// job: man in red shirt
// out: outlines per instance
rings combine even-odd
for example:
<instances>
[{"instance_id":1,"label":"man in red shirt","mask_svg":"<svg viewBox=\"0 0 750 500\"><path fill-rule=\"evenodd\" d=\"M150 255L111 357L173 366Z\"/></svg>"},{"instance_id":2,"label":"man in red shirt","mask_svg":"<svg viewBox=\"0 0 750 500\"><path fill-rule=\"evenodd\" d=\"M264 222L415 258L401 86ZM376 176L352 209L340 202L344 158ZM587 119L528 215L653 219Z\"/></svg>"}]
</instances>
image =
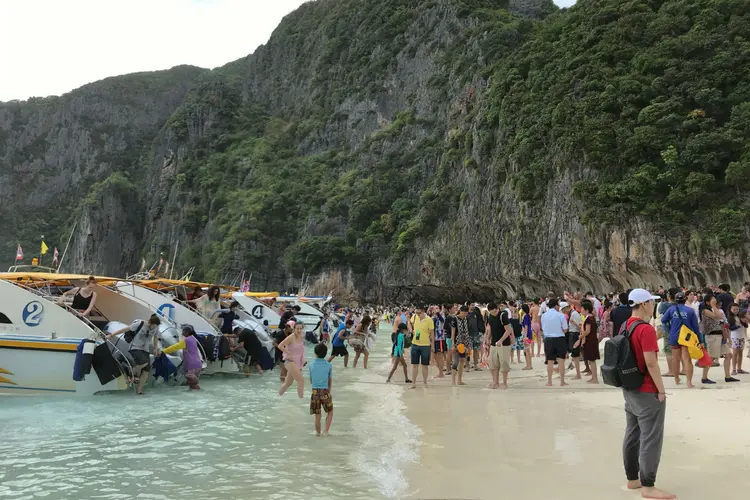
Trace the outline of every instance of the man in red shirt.
<instances>
[{"instance_id":1,"label":"man in red shirt","mask_svg":"<svg viewBox=\"0 0 750 500\"><path fill-rule=\"evenodd\" d=\"M656 489L655 482L661 455L664 433L664 425L666 410L666 396L658 362L658 353L659 349L655 329L648 323L654 311L656 297L644 289L633 289L628 296L628 303L632 308L632 315L626 322L627 330L635 322L641 320L642 324L636 326L629 338L631 347L637 361L639 369L645 376L643 384L638 390L623 390L626 418L626 427L623 445L623 457L627 480L627 489L636 489L643 488L642 497L653 499L675 499L676 495Z\"/></svg>"}]
</instances>

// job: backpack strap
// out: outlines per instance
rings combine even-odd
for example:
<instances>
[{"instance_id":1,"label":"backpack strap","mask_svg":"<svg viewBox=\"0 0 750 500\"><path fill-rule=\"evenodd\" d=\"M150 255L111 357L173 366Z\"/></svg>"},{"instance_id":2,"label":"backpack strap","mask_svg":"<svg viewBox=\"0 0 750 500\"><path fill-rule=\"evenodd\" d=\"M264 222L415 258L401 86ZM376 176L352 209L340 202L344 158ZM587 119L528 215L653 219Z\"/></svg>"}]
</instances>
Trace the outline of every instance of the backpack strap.
<instances>
[{"instance_id":1,"label":"backpack strap","mask_svg":"<svg viewBox=\"0 0 750 500\"><path fill-rule=\"evenodd\" d=\"M643 324L647 324L645 321L638 319L631 324L623 334L626 335L626 338L629 338L637 327ZM621 330L625 330L624 326Z\"/></svg>"}]
</instances>

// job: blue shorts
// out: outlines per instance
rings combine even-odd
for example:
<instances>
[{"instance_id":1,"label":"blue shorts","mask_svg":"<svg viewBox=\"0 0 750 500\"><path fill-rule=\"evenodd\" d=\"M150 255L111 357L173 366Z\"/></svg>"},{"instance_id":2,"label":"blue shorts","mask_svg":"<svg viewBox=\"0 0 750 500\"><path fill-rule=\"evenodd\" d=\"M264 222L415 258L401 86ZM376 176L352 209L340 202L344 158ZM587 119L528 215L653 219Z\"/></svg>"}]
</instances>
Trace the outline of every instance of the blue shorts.
<instances>
[{"instance_id":1,"label":"blue shorts","mask_svg":"<svg viewBox=\"0 0 750 500\"><path fill-rule=\"evenodd\" d=\"M450 338L446 338L445 342L446 340L447 349L450 350L452 349L452 339Z\"/></svg>"},{"instance_id":2,"label":"blue shorts","mask_svg":"<svg viewBox=\"0 0 750 500\"><path fill-rule=\"evenodd\" d=\"M411 355L411 364L414 365L420 364L427 367L430 363L431 350L430 346L419 346L412 344L410 349Z\"/></svg>"}]
</instances>

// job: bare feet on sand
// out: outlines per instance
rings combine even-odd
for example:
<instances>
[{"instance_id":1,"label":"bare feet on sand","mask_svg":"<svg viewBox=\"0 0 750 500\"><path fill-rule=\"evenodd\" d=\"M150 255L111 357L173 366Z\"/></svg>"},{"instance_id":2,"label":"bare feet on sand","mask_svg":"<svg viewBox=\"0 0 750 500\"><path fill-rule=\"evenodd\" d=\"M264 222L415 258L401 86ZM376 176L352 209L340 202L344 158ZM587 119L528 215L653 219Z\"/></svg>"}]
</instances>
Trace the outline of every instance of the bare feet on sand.
<instances>
[{"instance_id":1,"label":"bare feet on sand","mask_svg":"<svg viewBox=\"0 0 750 500\"><path fill-rule=\"evenodd\" d=\"M572 380L580 380L583 378L579 375L574 377L573 376Z\"/></svg>"},{"instance_id":2,"label":"bare feet on sand","mask_svg":"<svg viewBox=\"0 0 750 500\"><path fill-rule=\"evenodd\" d=\"M632 481L628 480L626 485L628 490L632 490L639 489L642 487L640 480L636 480Z\"/></svg>"},{"instance_id":3,"label":"bare feet on sand","mask_svg":"<svg viewBox=\"0 0 750 500\"><path fill-rule=\"evenodd\" d=\"M547 387L551 387L553 386L552 382L547 382L549 383L545 384Z\"/></svg>"},{"instance_id":4,"label":"bare feet on sand","mask_svg":"<svg viewBox=\"0 0 750 500\"><path fill-rule=\"evenodd\" d=\"M642 491L642 497L649 499L672 500L677 498L675 494L663 491L653 487L644 487Z\"/></svg>"},{"instance_id":5,"label":"bare feet on sand","mask_svg":"<svg viewBox=\"0 0 750 500\"><path fill-rule=\"evenodd\" d=\"M531 367L524 367L523 370L533 370L533 368Z\"/></svg>"},{"instance_id":6,"label":"bare feet on sand","mask_svg":"<svg viewBox=\"0 0 750 500\"><path fill-rule=\"evenodd\" d=\"M563 381L560 385L561 387L565 386L569 386L569 384L564 382Z\"/></svg>"},{"instance_id":7,"label":"bare feet on sand","mask_svg":"<svg viewBox=\"0 0 750 500\"><path fill-rule=\"evenodd\" d=\"M490 384L489 383L488 388L493 389L498 389L500 385Z\"/></svg>"}]
</instances>

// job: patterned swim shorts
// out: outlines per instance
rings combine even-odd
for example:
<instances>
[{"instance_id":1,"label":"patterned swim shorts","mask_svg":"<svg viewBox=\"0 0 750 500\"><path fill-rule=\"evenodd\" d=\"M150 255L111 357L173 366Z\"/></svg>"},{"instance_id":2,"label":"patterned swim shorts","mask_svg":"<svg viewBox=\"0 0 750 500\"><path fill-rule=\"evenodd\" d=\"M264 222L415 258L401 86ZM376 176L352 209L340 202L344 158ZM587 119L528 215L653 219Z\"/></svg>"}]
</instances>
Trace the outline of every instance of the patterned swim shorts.
<instances>
[{"instance_id":1,"label":"patterned swim shorts","mask_svg":"<svg viewBox=\"0 0 750 500\"><path fill-rule=\"evenodd\" d=\"M329 389L312 389L312 392L310 402L310 415L314 415L321 414L321 408L324 409L326 413L330 413L333 409L332 397Z\"/></svg>"},{"instance_id":2,"label":"patterned swim shorts","mask_svg":"<svg viewBox=\"0 0 750 500\"><path fill-rule=\"evenodd\" d=\"M476 350L480 349L482 344L482 340L481 336L474 336L470 338L471 346L472 350Z\"/></svg>"},{"instance_id":3,"label":"patterned swim shorts","mask_svg":"<svg viewBox=\"0 0 750 500\"><path fill-rule=\"evenodd\" d=\"M733 349L744 349L745 341L745 339L731 339L731 345Z\"/></svg>"},{"instance_id":4,"label":"patterned swim shorts","mask_svg":"<svg viewBox=\"0 0 750 500\"><path fill-rule=\"evenodd\" d=\"M522 351L525 349L524 342L524 338L522 335L520 336L515 337L515 342L513 346L513 351Z\"/></svg>"}]
</instances>

